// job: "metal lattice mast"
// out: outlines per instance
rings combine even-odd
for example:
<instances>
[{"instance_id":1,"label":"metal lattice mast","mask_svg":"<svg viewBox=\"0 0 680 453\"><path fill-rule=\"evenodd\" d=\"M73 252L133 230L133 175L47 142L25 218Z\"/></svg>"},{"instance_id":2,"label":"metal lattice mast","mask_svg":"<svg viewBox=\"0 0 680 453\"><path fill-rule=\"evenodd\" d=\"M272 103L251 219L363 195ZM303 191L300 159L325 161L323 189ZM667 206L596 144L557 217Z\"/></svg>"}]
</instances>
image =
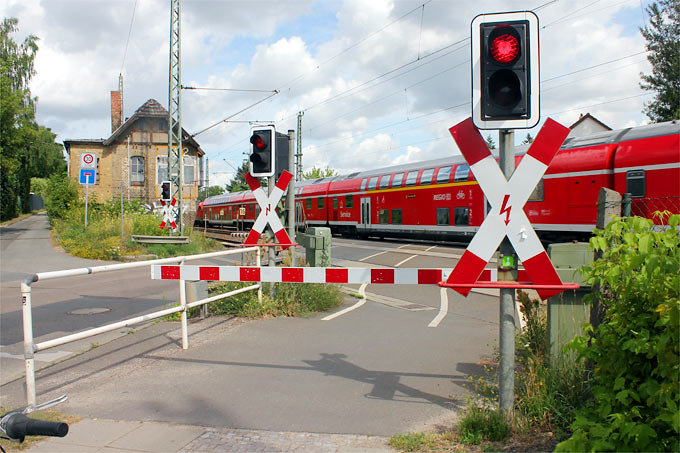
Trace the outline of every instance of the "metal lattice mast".
<instances>
[{"instance_id":1,"label":"metal lattice mast","mask_svg":"<svg viewBox=\"0 0 680 453\"><path fill-rule=\"evenodd\" d=\"M302 181L302 136L301 132L302 126L302 116L304 115L304 111L299 111L297 118L297 148L295 156L295 176L296 181Z\"/></svg>"},{"instance_id":2,"label":"metal lattice mast","mask_svg":"<svg viewBox=\"0 0 680 453\"><path fill-rule=\"evenodd\" d=\"M181 107L181 15L180 0L170 0L171 4L170 38L169 73L169 97L168 101L169 111L168 156L168 178L172 184L172 197L176 198L178 217L176 221L181 234L185 231L182 213L182 186L183 180L182 169L182 140Z\"/></svg>"}]
</instances>

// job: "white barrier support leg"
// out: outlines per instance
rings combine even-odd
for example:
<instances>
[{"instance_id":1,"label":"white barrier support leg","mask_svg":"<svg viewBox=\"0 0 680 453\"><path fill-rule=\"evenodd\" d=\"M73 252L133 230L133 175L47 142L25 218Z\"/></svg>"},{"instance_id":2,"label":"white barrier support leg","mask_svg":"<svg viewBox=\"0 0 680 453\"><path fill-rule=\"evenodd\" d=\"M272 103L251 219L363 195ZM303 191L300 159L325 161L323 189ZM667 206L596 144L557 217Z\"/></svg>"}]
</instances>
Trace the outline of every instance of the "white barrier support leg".
<instances>
[{"instance_id":1,"label":"white barrier support leg","mask_svg":"<svg viewBox=\"0 0 680 453\"><path fill-rule=\"evenodd\" d=\"M34 360L33 337L32 315L31 304L31 286L23 281L21 284L22 298L23 327L24 333L24 350L26 378L26 399L28 405L36 405L35 369Z\"/></svg>"},{"instance_id":2,"label":"white barrier support leg","mask_svg":"<svg viewBox=\"0 0 680 453\"><path fill-rule=\"evenodd\" d=\"M180 306L182 307L182 311L180 313L181 328L182 338L182 349L184 350L188 349L188 334L187 313L186 290L186 280L179 280L180 292ZM180 266L183 266L184 260L180 261Z\"/></svg>"}]
</instances>

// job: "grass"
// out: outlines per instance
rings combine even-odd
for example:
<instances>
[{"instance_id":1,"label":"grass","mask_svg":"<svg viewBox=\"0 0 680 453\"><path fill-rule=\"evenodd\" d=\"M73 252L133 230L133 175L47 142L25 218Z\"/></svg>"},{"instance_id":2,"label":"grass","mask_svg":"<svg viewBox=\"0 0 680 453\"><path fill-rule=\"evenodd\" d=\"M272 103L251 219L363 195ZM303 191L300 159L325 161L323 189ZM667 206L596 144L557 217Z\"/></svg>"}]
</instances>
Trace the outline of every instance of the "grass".
<instances>
[{"instance_id":1,"label":"grass","mask_svg":"<svg viewBox=\"0 0 680 453\"><path fill-rule=\"evenodd\" d=\"M49 409L43 411L35 412L28 415L29 417L40 420L59 421L71 425L83 419L73 415L65 414L55 409ZM25 451L33 447L37 444L48 438L43 436L31 436L25 438L24 442L20 443L12 442L8 440L0 439L0 445L7 453ZM6 411L4 408L0 408L0 414L4 414Z\"/></svg>"}]
</instances>

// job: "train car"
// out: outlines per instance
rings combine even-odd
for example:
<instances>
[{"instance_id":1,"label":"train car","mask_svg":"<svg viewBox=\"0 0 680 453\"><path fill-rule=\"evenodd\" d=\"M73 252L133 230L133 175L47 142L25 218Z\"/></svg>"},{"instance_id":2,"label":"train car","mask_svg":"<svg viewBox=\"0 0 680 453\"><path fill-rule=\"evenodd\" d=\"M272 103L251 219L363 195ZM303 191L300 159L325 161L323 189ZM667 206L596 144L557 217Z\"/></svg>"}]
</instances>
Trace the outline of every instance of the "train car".
<instances>
[{"instance_id":1,"label":"train car","mask_svg":"<svg viewBox=\"0 0 680 453\"><path fill-rule=\"evenodd\" d=\"M299 227L328 226L336 234L383 237L400 237L430 239L458 239L472 236L482 223L488 209L488 204L482 191L462 156L389 167L296 183L296 222ZM680 123L671 122L605 132L585 137L567 138L523 209L540 236L549 240L564 240L587 237L595 227L597 212L597 200L600 189L606 187L621 193L630 193L632 197L632 214L650 217L656 209L680 213ZM211 224L234 224L234 209L246 207L244 219L252 224L259 211L250 192L208 198L204 203L203 213ZM516 165L520 162L529 147L516 148Z\"/></svg>"}]
</instances>

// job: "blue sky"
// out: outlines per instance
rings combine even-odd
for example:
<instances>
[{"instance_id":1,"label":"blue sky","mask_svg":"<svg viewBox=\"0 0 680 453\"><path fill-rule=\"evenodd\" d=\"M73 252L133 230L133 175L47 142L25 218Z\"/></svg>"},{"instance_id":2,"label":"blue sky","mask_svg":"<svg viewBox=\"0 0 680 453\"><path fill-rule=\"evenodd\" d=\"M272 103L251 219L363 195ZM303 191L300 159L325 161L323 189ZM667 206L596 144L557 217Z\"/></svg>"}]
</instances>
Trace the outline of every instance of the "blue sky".
<instances>
[{"instance_id":1,"label":"blue sky","mask_svg":"<svg viewBox=\"0 0 680 453\"><path fill-rule=\"evenodd\" d=\"M275 121L278 130L296 129L296 113L303 109L303 166L331 167L341 173L456 154L458 150L446 130L470 115L469 29L472 18L482 12L536 10L540 23L542 120L548 115L568 126L588 112L615 129L646 123L641 106L652 97L639 89L639 72L650 72L639 28L648 17L643 11L648 0L465 1L461 0L302 0L288 1L186 0L182 2L182 84L190 86L268 90L281 89L281 93L236 117L241 121ZM124 109L128 117L149 98L168 104L169 1L165 0L9 0L0 7L3 15L19 18L18 40L30 32L41 38L31 90L38 98L38 120L58 134L58 139L99 138L110 136L109 92L116 89L121 70L125 80ZM183 91L183 128L194 133L264 98L264 93ZM239 165L248 149L249 123L222 124L196 137L210 161L211 184L226 184L234 172L229 163ZM517 131L517 143L526 136L526 131Z\"/></svg>"}]
</instances>

